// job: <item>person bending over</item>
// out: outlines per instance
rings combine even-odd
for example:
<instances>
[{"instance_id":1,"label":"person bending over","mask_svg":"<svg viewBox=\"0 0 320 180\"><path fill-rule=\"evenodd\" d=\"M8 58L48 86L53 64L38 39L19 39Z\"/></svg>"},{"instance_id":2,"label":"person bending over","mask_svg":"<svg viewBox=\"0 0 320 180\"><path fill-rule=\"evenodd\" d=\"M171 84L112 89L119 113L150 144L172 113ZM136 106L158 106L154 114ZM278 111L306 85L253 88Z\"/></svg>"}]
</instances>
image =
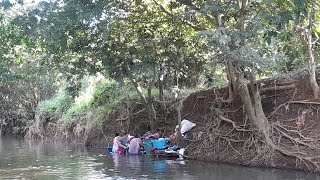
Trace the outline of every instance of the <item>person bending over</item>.
<instances>
[{"instance_id":1,"label":"person bending over","mask_svg":"<svg viewBox=\"0 0 320 180\"><path fill-rule=\"evenodd\" d=\"M140 150L144 147L143 146L142 142L138 135L134 135L136 136L130 141L129 148L129 154L140 154Z\"/></svg>"}]
</instances>

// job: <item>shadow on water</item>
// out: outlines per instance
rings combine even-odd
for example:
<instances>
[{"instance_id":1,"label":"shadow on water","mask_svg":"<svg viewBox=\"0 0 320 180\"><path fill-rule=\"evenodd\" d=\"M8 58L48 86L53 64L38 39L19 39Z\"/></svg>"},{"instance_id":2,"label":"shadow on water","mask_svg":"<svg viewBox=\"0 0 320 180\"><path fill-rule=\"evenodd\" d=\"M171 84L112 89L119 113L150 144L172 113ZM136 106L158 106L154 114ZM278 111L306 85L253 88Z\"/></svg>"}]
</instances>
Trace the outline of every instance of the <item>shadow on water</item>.
<instances>
[{"instance_id":1,"label":"shadow on water","mask_svg":"<svg viewBox=\"0 0 320 180\"><path fill-rule=\"evenodd\" d=\"M0 137L0 179L73 179L203 179L226 180L311 180L320 179L320 176L310 173L295 171L272 169L252 168L222 164L193 161L155 160L148 156L137 156L139 155L124 156L105 154L105 151L100 149L87 149L80 145L67 143L36 142L23 140L24 139L13 137Z\"/></svg>"}]
</instances>

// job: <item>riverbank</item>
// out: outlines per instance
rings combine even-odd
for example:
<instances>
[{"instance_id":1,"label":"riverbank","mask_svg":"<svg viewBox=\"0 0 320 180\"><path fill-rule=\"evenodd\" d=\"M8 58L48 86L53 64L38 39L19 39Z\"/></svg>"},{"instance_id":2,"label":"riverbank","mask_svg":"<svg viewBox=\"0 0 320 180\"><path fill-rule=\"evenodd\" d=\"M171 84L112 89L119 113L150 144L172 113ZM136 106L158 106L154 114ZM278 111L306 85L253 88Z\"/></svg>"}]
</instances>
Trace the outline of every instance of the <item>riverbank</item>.
<instances>
[{"instance_id":1,"label":"riverbank","mask_svg":"<svg viewBox=\"0 0 320 180\"><path fill-rule=\"evenodd\" d=\"M190 139L186 140L184 144L187 149L189 156L206 161L215 161L241 165L263 167L272 167L286 169L295 169L307 171L319 171L317 155L320 155L319 150L318 134L320 127L318 120L319 114L318 110L320 105L313 97L311 89L308 82L308 76L306 70L297 74L293 74L272 79L261 80L258 84L261 93L263 109L270 123L272 131L272 139L276 146L281 148L281 150L264 145L264 140L254 133L254 129L250 126L245 114L243 105L239 97L235 98L231 103L222 100L228 98L228 88L207 90L190 95L184 102L183 117L198 124L190 134Z\"/></svg>"},{"instance_id":2,"label":"riverbank","mask_svg":"<svg viewBox=\"0 0 320 180\"><path fill-rule=\"evenodd\" d=\"M319 115L318 110L320 104L313 99L310 87L307 79L308 75L305 70L298 73L271 79L262 80L258 82L264 111L270 123L272 131L272 139L275 144L276 148L267 146L262 138L256 134L245 115L243 104L239 97L235 97L232 101L225 101L228 97L228 87L218 88L192 93L183 100L182 119L187 119L198 125L188 133L188 139L182 140L182 146L186 148L186 155L199 160L221 162L248 166L280 168L319 172L317 155L319 157L319 145L317 136L320 125L317 120ZM111 144L115 132L126 132L142 134L146 131L149 121L144 106L133 101L131 105L128 101L116 111L101 125L91 121L98 115L93 111L87 113L82 117L82 121L74 122L61 130L59 126L59 119L38 114L34 124L34 128L29 130L26 137L31 138L53 139L80 142L87 146L105 147ZM163 136L172 134L177 123L176 103L165 106L155 103L155 107L157 118L157 126Z\"/></svg>"},{"instance_id":3,"label":"riverbank","mask_svg":"<svg viewBox=\"0 0 320 180\"><path fill-rule=\"evenodd\" d=\"M183 101L182 118L187 119L198 125L188 134L188 139L182 141L182 146L187 148L186 155L195 159L209 161L222 162L240 165L260 167L271 167L285 169L294 169L306 171L315 171L319 172L317 159L311 158L320 155L319 150L319 145L317 136L320 125L317 120L319 115L318 110L320 104L313 100L312 92L307 79L307 71L303 71L298 74L294 74L273 79L261 80L259 84L262 100L263 108L272 127L273 139L277 146L282 148L288 152L293 152L292 156L288 156L282 152L266 146L261 138L255 134L246 117L241 100L238 96L231 102L224 101L228 96L228 88L212 89L191 94ZM171 111L167 116L167 120L161 127L163 132L167 135L174 131L173 127L177 124L175 111ZM307 162L302 154L306 154L312 159ZM129 132L137 132L137 129L128 127Z\"/></svg>"}]
</instances>

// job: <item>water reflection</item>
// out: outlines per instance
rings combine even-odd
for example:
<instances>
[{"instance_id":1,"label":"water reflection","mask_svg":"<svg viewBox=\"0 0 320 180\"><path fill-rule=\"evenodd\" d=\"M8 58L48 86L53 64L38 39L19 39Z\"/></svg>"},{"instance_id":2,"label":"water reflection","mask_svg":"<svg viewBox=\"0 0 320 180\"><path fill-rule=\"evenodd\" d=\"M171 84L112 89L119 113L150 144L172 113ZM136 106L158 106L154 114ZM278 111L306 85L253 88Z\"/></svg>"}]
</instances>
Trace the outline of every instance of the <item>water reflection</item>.
<instances>
[{"instance_id":1,"label":"water reflection","mask_svg":"<svg viewBox=\"0 0 320 180\"><path fill-rule=\"evenodd\" d=\"M126 156L113 155L105 154L104 148L100 150L92 149L87 149L79 145L68 143L35 142L9 137L0 137L0 179L86 179L175 179L203 179L226 180L309 180L320 179L320 177L314 174L295 171L290 171L271 169L267 169L251 168L193 161L155 160L148 156L140 156L136 155Z\"/></svg>"}]
</instances>

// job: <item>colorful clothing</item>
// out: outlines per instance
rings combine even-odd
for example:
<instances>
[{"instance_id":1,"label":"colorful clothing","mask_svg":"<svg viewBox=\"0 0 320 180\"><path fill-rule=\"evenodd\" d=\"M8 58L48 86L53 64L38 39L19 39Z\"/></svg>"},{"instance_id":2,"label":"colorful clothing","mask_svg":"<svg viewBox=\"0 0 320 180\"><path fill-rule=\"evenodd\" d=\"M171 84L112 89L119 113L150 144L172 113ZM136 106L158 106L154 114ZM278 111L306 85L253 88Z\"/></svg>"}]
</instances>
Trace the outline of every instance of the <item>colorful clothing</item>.
<instances>
[{"instance_id":1,"label":"colorful clothing","mask_svg":"<svg viewBox=\"0 0 320 180\"><path fill-rule=\"evenodd\" d=\"M143 135L144 139L158 139L159 138L159 134L157 133L153 133L150 131L147 132Z\"/></svg>"}]
</instances>

